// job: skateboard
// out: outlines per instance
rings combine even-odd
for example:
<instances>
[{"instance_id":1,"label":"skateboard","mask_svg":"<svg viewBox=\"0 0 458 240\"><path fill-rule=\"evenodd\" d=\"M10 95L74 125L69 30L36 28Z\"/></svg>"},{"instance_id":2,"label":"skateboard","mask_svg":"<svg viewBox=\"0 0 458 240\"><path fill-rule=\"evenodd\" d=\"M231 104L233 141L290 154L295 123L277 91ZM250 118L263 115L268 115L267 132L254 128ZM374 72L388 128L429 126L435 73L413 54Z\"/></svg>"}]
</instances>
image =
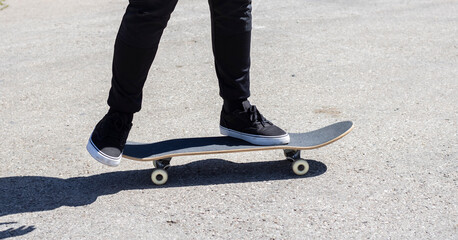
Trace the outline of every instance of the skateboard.
<instances>
[{"instance_id":1,"label":"skateboard","mask_svg":"<svg viewBox=\"0 0 458 240\"><path fill-rule=\"evenodd\" d=\"M301 150L309 150L319 148L335 142L349 133L353 128L353 124L350 120L333 124L313 131L302 133L290 133L290 143L285 145L263 146L254 145L242 140L225 136L185 138L174 139L152 143L144 143L128 142L124 148L123 157L129 159L139 161L153 161L154 168L151 177L153 183L157 185L162 185L166 183L168 179L168 175L167 170L170 166L171 159L174 157L194 155L216 154L242 152L273 150L278 149L283 150L286 159L292 162L292 170L297 175L303 175L307 173L309 169L308 162L300 157Z\"/></svg>"}]
</instances>

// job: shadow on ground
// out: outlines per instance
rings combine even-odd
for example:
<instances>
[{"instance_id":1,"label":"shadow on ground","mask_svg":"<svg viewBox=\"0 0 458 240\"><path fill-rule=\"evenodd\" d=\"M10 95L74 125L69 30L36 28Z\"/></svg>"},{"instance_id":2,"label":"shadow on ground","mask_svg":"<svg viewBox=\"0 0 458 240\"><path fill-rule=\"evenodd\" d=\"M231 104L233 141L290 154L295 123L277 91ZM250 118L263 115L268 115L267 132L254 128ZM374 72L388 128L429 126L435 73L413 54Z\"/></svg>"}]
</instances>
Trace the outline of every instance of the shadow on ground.
<instances>
[{"instance_id":1,"label":"shadow on ground","mask_svg":"<svg viewBox=\"0 0 458 240\"><path fill-rule=\"evenodd\" d=\"M16 222L3 222L5 223L0 223L0 226L5 226L8 228L5 230L0 230L0 239L3 239L11 237L16 237L24 235L29 233L35 230L35 227L33 226L21 226L16 228L12 227L9 226L14 225L15 225L18 223Z\"/></svg>"},{"instance_id":2,"label":"shadow on ground","mask_svg":"<svg viewBox=\"0 0 458 240\"><path fill-rule=\"evenodd\" d=\"M180 187L238 183L281 180L313 177L326 173L327 167L323 163L312 160L307 160L310 166L309 172L303 176L297 176L293 174L288 162L284 160L279 161L241 163L235 163L219 159L210 159L190 163L185 165L173 166L169 169L169 180L166 185L158 187L152 184L150 179L151 169L124 171L113 172L90 176L64 179L41 176L21 176L0 178L0 217L3 216L21 213L52 210L64 206L81 206L93 203L99 196L113 194L125 190ZM5 231L0 230L0 238L8 234L21 234L35 229L30 228L12 229Z\"/></svg>"}]
</instances>

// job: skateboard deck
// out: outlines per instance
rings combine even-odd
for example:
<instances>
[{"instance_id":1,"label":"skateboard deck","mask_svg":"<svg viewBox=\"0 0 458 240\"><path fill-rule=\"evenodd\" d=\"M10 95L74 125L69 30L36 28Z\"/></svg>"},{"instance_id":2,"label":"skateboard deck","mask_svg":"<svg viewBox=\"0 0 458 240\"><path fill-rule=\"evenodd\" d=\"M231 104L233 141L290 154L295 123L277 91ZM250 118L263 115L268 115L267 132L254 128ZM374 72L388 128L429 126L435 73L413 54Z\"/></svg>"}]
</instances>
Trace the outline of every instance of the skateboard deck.
<instances>
[{"instance_id":1,"label":"skateboard deck","mask_svg":"<svg viewBox=\"0 0 458 240\"><path fill-rule=\"evenodd\" d=\"M144 143L128 142L124 148L123 157L129 159L139 161L153 161L154 166L157 167L153 170L152 179L153 183L160 185L164 184L167 180L168 176L166 171L170 165L171 158L181 156L228 153L235 152L239 152L258 151L280 149L284 150L285 155L287 159L293 162L293 171L298 175L305 175L309 167L307 162L300 158L300 151L320 148L336 141L348 134L353 128L353 123L349 121L340 122L312 131L304 133L290 133L290 143L285 145L264 146L254 145L242 140L230 137L222 136L206 137L184 138L174 139L151 143Z\"/></svg>"}]
</instances>

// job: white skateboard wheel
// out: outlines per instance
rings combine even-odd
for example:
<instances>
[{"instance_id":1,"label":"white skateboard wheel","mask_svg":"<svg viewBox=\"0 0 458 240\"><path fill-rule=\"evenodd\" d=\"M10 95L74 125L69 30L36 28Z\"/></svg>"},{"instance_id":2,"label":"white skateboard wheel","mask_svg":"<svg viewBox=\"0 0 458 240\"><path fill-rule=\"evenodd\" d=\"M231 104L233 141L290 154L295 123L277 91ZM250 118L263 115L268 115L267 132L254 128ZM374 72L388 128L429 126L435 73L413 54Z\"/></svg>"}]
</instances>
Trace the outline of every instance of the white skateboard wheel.
<instances>
[{"instance_id":1,"label":"white skateboard wheel","mask_svg":"<svg viewBox=\"0 0 458 240\"><path fill-rule=\"evenodd\" d=\"M297 175L304 175L308 172L309 168L309 166L308 162L302 159L300 159L293 162L292 167L293 172Z\"/></svg>"},{"instance_id":2,"label":"white skateboard wheel","mask_svg":"<svg viewBox=\"0 0 458 240\"><path fill-rule=\"evenodd\" d=\"M152 182L156 185L162 185L166 183L168 179L168 172L163 169L154 169L151 175Z\"/></svg>"}]
</instances>

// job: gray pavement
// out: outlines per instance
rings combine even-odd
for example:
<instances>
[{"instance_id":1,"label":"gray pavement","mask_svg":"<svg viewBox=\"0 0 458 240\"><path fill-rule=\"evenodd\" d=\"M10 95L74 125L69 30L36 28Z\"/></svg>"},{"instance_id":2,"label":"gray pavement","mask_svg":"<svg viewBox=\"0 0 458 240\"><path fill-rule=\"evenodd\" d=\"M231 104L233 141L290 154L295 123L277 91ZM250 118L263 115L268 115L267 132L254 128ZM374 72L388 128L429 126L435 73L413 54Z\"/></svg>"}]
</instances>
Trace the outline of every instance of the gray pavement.
<instances>
[{"instance_id":1,"label":"gray pavement","mask_svg":"<svg viewBox=\"0 0 458 240\"><path fill-rule=\"evenodd\" d=\"M458 13L458 0L305 1L301 0L255 1L252 58L252 101L270 119L290 132L304 132L342 120L353 120L356 127L350 135L327 147L302 153L311 165L311 172L304 177L295 177L279 151L186 157L173 160L169 183L163 187L154 187L148 180L152 164L124 160L118 168L106 167L91 159L84 146L95 124L107 112L106 99L110 83L113 42L127 1L118 0L78 1L52 0L5 0L8 7L0 11L0 238L51 239L348 239L458 239ZM142 111L136 115L129 139L133 141L154 141L172 138L217 135L221 103L211 55L208 6L206 1L180 1L166 30L144 91L145 98Z\"/></svg>"}]
</instances>

